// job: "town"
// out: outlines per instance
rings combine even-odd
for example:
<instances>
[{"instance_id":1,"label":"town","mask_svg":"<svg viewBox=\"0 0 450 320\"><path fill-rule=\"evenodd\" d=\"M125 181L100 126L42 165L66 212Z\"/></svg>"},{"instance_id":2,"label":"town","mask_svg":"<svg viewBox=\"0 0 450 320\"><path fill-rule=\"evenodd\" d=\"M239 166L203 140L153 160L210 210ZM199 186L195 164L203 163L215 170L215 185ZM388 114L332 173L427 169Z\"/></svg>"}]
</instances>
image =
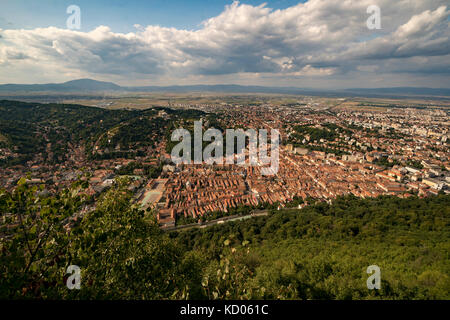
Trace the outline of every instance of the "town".
<instances>
[{"instance_id":1,"label":"town","mask_svg":"<svg viewBox=\"0 0 450 320\"><path fill-rule=\"evenodd\" d=\"M329 201L339 196L350 194L360 198L394 195L404 198L416 195L420 197L450 192L449 131L450 125L448 108L437 105L426 108L399 101L395 104L359 103L344 99L324 99L316 97L290 97L289 103L274 103L264 97L259 103L249 103L244 100L230 104L225 96L223 103L170 103L170 107L150 107L139 116L140 125L146 125L145 121L162 123L145 135L141 129L126 125L134 121L114 123L104 132L97 133L90 146L68 142L66 154L58 154L58 161L47 161L54 158L52 143L47 136L47 129L41 127L43 137L47 140L46 151L37 153L25 163L12 166L3 166L0 170L0 184L7 189L13 189L20 178L26 177L28 183L43 187L41 193L50 193L62 189L81 179L87 183L86 193L94 198L113 185L118 177L129 177L129 189L135 193L134 201L150 215L155 215L163 229L183 224L201 222L247 210L271 208L278 209L294 205L299 208L308 205L308 200ZM261 174L268 165L247 163L241 166L229 161L217 163L174 163L171 154L175 142L170 141L170 134L177 128L193 128L194 121L202 121L204 131L211 128L217 129L225 135L226 129L278 129L281 135L279 151L279 168L274 175ZM140 137L126 146L116 139L122 130ZM0 158L12 160L17 155L16 148L3 144ZM101 130L104 119L100 117L91 124ZM85 206L84 212L95 209L95 200ZM248 147L243 154L249 158Z\"/></svg>"}]
</instances>

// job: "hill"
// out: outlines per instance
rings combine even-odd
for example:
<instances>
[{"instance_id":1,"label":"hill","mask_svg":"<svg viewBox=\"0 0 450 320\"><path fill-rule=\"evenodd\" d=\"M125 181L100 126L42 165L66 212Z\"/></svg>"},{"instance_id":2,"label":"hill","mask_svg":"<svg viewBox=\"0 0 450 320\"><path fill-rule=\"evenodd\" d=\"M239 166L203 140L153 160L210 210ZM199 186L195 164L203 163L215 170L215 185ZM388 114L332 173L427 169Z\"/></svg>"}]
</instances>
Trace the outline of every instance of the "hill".
<instances>
[{"instance_id":1,"label":"hill","mask_svg":"<svg viewBox=\"0 0 450 320\"><path fill-rule=\"evenodd\" d=\"M246 294L265 299L450 299L450 262L448 253L450 249L450 196L440 196L423 199L416 198L402 199L391 196L383 196L378 198L360 199L352 196L340 197L330 205L322 202L317 202L301 210L289 210L273 211L270 216L217 225L204 229L193 229L171 233L171 237L187 250L193 252L210 262L209 284L213 288L217 288L222 297L237 299ZM381 270L381 287L379 291L367 289L366 282L368 275L366 271L369 265L378 265ZM226 276L232 278L237 275L237 290L242 290L236 295L226 296L226 283L217 275L228 262L230 271Z\"/></svg>"},{"instance_id":2,"label":"hill","mask_svg":"<svg viewBox=\"0 0 450 320\"><path fill-rule=\"evenodd\" d=\"M158 110L164 110L174 119L178 117L188 117L192 114L203 113L193 110L174 110L158 107L154 107L144 110L110 110L94 107L78 105L49 103L51 104L30 103L17 101L0 100L0 146L10 150L9 156L0 158L0 166L24 165L29 161L35 161L52 164L64 162L74 152L74 148L80 147L85 151L85 155L91 158L106 158L110 159L119 157L134 158L137 153L153 145L166 134L165 129L171 120L167 120L157 116ZM94 151L94 144L106 153L99 154ZM88 82L76 82L73 86L85 86ZM121 151L114 151L116 147Z\"/></svg>"},{"instance_id":3,"label":"hill","mask_svg":"<svg viewBox=\"0 0 450 320\"><path fill-rule=\"evenodd\" d=\"M87 92L110 91L119 91L124 90L119 86L110 82L106 82L98 81L90 79L80 79L62 83L38 84L10 84L0 85L0 92Z\"/></svg>"},{"instance_id":4,"label":"hill","mask_svg":"<svg viewBox=\"0 0 450 320\"><path fill-rule=\"evenodd\" d=\"M207 228L170 233L161 232L154 220L144 218L143 212L131 204L132 196L125 181L120 180L98 200L95 210L74 221L69 234L63 225L84 205L86 198L82 191L83 184L76 183L71 190L52 196L41 195L21 180L17 189L11 193L0 189L0 212L2 213L0 263L0 299L33 298L62 299L450 299L450 195L441 195L423 199L415 198L404 199L388 196L371 199L360 199L350 196L338 198L330 205L319 201L301 210L275 211L269 216L228 223ZM83 271L81 290L67 290L63 276L68 265L78 265ZM381 290L367 289L367 268L376 264L381 270Z\"/></svg>"},{"instance_id":5,"label":"hill","mask_svg":"<svg viewBox=\"0 0 450 320\"><path fill-rule=\"evenodd\" d=\"M406 96L425 97L429 96L442 97L450 97L450 89L446 88L401 87L383 88L360 88L333 90L329 89L318 89L291 87L246 86L231 84L208 85L164 86L120 86L110 82L105 82L88 79L80 79L57 84L53 83L49 84L31 84L27 85L19 84L8 84L0 85L0 93L7 94L47 92L69 93L120 92L170 92L177 93L200 92L235 93L265 93L278 94L317 95L336 97L354 96L377 97L402 97Z\"/></svg>"}]
</instances>

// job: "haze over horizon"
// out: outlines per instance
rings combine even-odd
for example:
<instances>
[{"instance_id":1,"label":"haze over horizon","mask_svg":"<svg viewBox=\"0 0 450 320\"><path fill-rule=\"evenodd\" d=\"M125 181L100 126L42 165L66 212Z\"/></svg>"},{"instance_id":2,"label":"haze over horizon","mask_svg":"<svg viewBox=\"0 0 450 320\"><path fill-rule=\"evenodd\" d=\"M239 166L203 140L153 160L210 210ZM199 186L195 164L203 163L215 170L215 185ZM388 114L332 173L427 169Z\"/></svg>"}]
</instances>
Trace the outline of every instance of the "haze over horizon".
<instances>
[{"instance_id":1,"label":"haze over horizon","mask_svg":"<svg viewBox=\"0 0 450 320\"><path fill-rule=\"evenodd\" d=\"M323 89L411 87L450 88L450 44L449 9L446 1L437 0L392 2L385 0L343 1L333 0L328 1L312 0L303 2L289 1L219 1L206 3L173 1L132 2L80 1L76 3L81 9L81 30L69 30L65 26L69 1L42 1L38 2L14 1L0 4L0 84L15 83L28 84L60 83L71 80L87 78L115 83L122 86L158 86L204 84L226 84L297 87ZM366 23L370 15L366 11L369 5L378 5L381 9L381 30L368 30Z\"/></svg>"},{"instance_id":2,"label":"haze over horizon","mask_svg":"<svg viewBox=\"0 0 450 320\"><path fill-rule=\"evenodd\" d=\"M82 79L75 79L63 82L55 83L31 84L20 84L14 83L0 84L0 92L4 94L22 92L22 93L43 92L105 92L121 91L126 92L156 92L160 89L167 92L194 92L196 91L238 93L248 92L248 93L303 94L311 93L324 94L350 94L354 93L382 95L388 94L389 96L397 94L400 97L404 95L431 96L450 96L450 88L410 87L351 88L333 89L313 88L289 86L281 86L274 84L270 86L248 84L244 85L229 83L214 84L194 83L187 85L166 85L130 86L120 86L113 82L86 78Z\"/></svg>"}]
</instances>

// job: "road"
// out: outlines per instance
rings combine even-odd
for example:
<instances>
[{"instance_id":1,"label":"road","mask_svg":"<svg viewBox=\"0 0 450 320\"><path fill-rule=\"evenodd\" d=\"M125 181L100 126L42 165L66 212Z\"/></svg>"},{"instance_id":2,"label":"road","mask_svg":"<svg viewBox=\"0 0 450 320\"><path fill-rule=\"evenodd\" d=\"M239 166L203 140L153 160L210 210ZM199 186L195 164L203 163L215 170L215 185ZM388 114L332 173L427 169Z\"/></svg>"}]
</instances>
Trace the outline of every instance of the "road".
<instances>
[{"instance_id":1,"label":"road","mask_svg":"<svg viewBox=\"0 0 450 320\"><path fill-rule=\"evenodd\" d=\"M195 223L186 225L182 225L173 227L162 228L162 230L167 231L172 231L187 230L193 228L205 228L213 225L220 224L227 222L239 220L243 220L255 217L266 216L270 213L266 210L257 210L250 214L242 216L238 215L229 216L217 219L202 223Z\"/></svg>"}]
</instances>

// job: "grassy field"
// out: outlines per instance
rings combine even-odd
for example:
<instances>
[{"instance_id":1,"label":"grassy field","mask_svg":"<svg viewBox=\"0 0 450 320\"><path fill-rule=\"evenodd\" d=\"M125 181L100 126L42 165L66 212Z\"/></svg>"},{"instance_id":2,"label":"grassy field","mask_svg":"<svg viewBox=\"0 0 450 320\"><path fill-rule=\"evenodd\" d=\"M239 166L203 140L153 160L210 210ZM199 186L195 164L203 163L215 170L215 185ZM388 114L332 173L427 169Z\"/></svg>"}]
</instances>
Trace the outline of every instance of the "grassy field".
<instances>
[{"instance_id":1,"label":"grassy field","mask_svg":"<svg viewBox=\"0 0 450 320\"><path fill-rule=\"evenodd\" d=\"M196 104L211 105L231 104L240 105L259 105L263 104L280 105L305 105L310 104L314 109L329 108L336 110L336 111L343 110L383 112L390 108L407 108L411 107L418 108L446 108L450 107L450 101L440 100L398 99L376 98L360 98L356 97L340 98L314 97L295 95L272 94L218 93L207 92L207 93L194 92L192 93L138 93L131 95L115 95L99 99L87 99L83 98L79 99L65 99L64 102L89 106L93 106L110 109L146 109L153 106L178 107L179 104L184 105Z\"/></svg>"}]
</instances>

